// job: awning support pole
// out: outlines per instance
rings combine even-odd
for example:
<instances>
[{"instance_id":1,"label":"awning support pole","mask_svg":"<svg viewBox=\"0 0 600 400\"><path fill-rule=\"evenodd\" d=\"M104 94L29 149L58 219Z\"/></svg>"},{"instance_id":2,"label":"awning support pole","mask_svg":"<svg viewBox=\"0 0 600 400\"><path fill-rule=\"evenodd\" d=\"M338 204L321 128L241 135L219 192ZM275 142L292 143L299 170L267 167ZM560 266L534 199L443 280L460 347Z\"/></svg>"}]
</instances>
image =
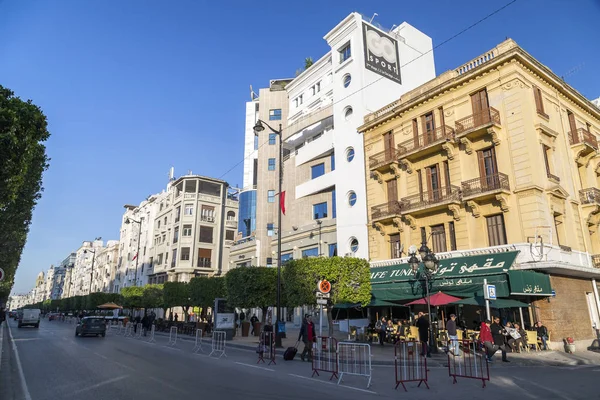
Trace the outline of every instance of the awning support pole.
<instances>
[{"instance_id":1,"label":"awning support pole","mask_svg":"<svg viewBox=\"0 0 600 400\"><path fill-rule=\"evenodd\" d=\"M519 311L521 324L521 328L524 329L525 329L524 320L523 314L522 307L519 307Z\"/></svg>"}]
</instances>

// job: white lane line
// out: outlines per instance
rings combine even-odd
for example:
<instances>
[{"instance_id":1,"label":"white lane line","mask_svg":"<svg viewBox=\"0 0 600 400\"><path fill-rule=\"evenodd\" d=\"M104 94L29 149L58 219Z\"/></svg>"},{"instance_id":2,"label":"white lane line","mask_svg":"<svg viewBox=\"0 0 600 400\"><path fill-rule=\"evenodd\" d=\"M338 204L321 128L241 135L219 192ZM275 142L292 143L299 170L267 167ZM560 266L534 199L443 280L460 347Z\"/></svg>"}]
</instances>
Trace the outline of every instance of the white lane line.
<instances>
[{"instance_id":1,"label":"white lane line","mask_svg":"<svg viewBox=\"0 0 600 400\"><path fill-rule=\"evenodd\" d=\"M574 399L570 397L565 394L558 391L554 388L549 388L543 385L534 382L530 380L523 379L515 376L512 377L512 378L519 381L523 382L525 384L530 384L540 389L542 389L552 393L556 396L560 397L562 399L568 400L572 400Z\"/></svg>"},{"instance_id":2,"label":"white lane line","mask_svg":"<svg viewBox=\"0 0 600 400\"><path fill-rule=\"evenodd\" d=\"M20 358L16 344L15 344L10 325L6 324L8 325L9 335L11 342L12 347L15 354L15 358L21 382L22 389L24 398L24 400L31 400L31 396L28 389L21 363Z\"/></svg>"},{"instance_id":3,"label":"white lane line","mask_svg":"<svg viewBox=\"0 0 600 400\"><path fill-rule=\"evenodd\" d=\"M325 384L334 385L338 387L359 391L372 394L377 394L377 392L372 391L364 389L343 385L336 385L338 384L332 382L319 380L304 376L293 374L289 374L287 375L291 376L312 381L312 382L316 382Z\"/></svg>"},{"instance_id":4,"label":"white lane line","mask_svg":"<svg viewBox=\"0 0 600 400\"><path fill-rule=\"evenodd\" d=\"M166 346L162 346L165 348L178 351L182 351L182 349L172 347Z\"/></svg>"},{"instance_id":5,"label":"white lane line","mask_svg":"<svg viewBox=\"0 0 600 400\"><path fill-rule=\"evenodd\" d=\"M273 369L262 367L250 364L248 364L240 362L235 362L235 364L241 365L253 368L269 371L274 372L276 371Z\"/></svg>"},{"instance_id":6,"label":"white lane line","mask_svg":"<svg viewBox=\"0 0 600 400\"><path fill-rule=\"evenodd\" d=\"M14 341L32 341L39 340L39 338L16 338L18 339L14 339Z\"/></svg>"},{"instance_id":7,"label":"white lane line","mask_svg":"<svg viewBox=\"0 0 600 400\"><path fill-rule=\"evenodd\" d=\"M112 361L112 362L121 367L124 368L134 371L135 369L131 367L116 361Z\"/></svg>"},{"instance_id":8,"label":"white lane line","mask_svg":"<svg viewBox=\"0 0 600 400\"><path fill-rule=\"evenodd\" d=\"M78 390L73 392L73 394L78 394L87 391L95 389L99 387L114 383L127 378L130 375L125 375L118 377L107 380L88 387Z\"/></svg>"},{"instance_id":9,"label":"white lane line","mask_svg":"<svg viewBox=\"0 0 600 400\"><path fill-rule=\"evenodd\" d=\"M106 360L107 359L108 359L107 357L98 353L94 352L93 354L97 356Z\"/></svg>"}]
</instances>

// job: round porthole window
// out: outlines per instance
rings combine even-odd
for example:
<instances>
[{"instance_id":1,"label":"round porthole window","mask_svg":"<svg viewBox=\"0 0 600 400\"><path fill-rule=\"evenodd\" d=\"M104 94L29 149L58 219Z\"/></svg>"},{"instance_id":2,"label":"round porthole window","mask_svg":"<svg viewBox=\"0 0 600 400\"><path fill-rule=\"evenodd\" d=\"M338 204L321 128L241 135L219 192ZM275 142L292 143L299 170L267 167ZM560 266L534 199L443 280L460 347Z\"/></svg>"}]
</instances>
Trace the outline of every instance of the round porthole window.
<instances>
[{"instance_id":1,"label":"round porthole window","mask_svg":"<svg viewBox=\"0 0 600 400\"><path fill-rule=\"evenodd\" d=\"M351 82L351 75L349 74L347 74L343 76L343 85L346 89L350 84Z\"/></svg>"},{"instance_id":2,"label":"round porthole window","mask_svg":"<svg viewBox=\"0 0 600 400\"><path fill-rule=\"evenodd\" d=\"M355 153L354 149L351 147L349 147L346 151L346 158L348 162L350 162L354 159Z\"/></svg>"},{"instance_id":3,"label":"round porthole window","mask_svg":"<svg viewBox=\"0 0 600 400\"><path fill-rule=\"evenodd\" d=\"M348 204L352 207L354 206L357 200L357 196L355 192L354 191L350 191L348 194L347 199L348 197Z\"/></svg>"},{"instance_id":4,"label":"round porthole window","mask_svg":"<svg viewBox=\"0 0 600 400\"><path fill-rule=\"evenodd\" d=\"M344 112L345 120L348 121L351 117L353 113L353 111L352 107L346 107L345 111Z\"/></svg>"},{"instance_id":5,"label":"round porthole window","mask_svg":"<svg viewBox=\"0 0 600 400\"><path fill-rule=\"evenodd\" d=\"M355 253L357 252L359 248L359 244L358 239L357 239L354 237L352 237L349 243L351 252Z\"/></svg>"}]
</instances>

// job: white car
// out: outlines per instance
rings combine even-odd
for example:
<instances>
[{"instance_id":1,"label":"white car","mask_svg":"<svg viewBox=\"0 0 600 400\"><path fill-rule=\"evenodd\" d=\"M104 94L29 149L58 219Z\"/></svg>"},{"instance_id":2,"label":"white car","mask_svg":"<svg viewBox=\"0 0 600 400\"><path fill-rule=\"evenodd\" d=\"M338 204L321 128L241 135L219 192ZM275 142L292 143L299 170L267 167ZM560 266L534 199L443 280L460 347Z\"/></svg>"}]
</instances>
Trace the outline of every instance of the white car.
<instances>
[{"instance_id":1,"label":"white car","mask_svg":"<svg viewBox=\"0 0 600 400\"><path fill-rule=\"evenodd\" d=\"M39 328L41 309L23 309L19 314L18 324L18 328L28 325L36 327L34 328Z\"/></svg>"}]
</instances>

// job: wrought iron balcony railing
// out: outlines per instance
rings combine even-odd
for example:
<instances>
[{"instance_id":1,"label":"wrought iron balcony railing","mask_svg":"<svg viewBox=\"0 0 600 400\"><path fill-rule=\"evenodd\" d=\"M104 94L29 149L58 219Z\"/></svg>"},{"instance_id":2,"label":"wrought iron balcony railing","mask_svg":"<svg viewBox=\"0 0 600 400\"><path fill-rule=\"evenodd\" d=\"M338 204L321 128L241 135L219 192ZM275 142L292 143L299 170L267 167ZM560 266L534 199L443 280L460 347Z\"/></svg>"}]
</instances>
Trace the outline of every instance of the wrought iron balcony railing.
<instances>
[{"instance_id":1,"label":"wrought iron balcony railing","mask_svg":"<svg viewBox=\"0 0 600 400\"><path fill-rule=\"evenodd\" d=\"M498 173L461 182L463 197L468 197L499 190L510 190L509 179L507 175L502 173Z\"/></svg>"},{"instance_id":2,"label":"wrought iron balcony railing","mask_svg":"<svg viewBox=\"0 0 600 400\"><path fill-rule=\"evenodd\" d=\"M458 120L455 122L456 130L456 134L458 135L466 131L473 129L493 123L500 125L500 116L498 110L494 109L493 107L489 107L478 112Z\"/></svg>"},{"instance_id":3,"label":"wrought iron balcony railing","mask_svg":"<svg viewBox=\"0 0 600 400\"><path fill-rule=\"evenodd\" d=\"M582 143L586 144L595 149L598 150L598 141L595 135L590 132L586 129L580 127L579 129L569 132L569 140L571 145Z\"/></svg>"},{"instance_id":4,"label":"wrought iron balcony railing","mask_svg":"<svg viewBox=\"0 0 600 400\"><path fill-rule=\"evenodd\" d=\"M580 200L582 204L599 204L600 206L600 189L596 188L588 188L579 191L580 196Z\"/></svg>"},{"instance_id":5,"label":"wrought iron balcony railing","mask_svg":"<svg viewBox=\"0 0 600 400\"><path fill-rule=\"evenodd\" d=\"M404 141L398 145L398 156L401 157L406 154L415 151L426 148L435 144L454 139L455 135L454 130L450 127L445 125L417 136L412 139Z\"/></svg>"},{"instance_id":6,"label":"wrought iron balcony railing","mask_svg":"<svg viewBox=\"0 0 600 400\"><path fill-rule=\"evenodd\" d=\"M427 191L406 197L402 198L400 201L401 211L404 212L422 208L427 208L438 204L456 201L460 201L461 194L459 187L452 185L444 187L438 189Z\"/></svg>"},{"instance_id":7,"label":"wrought iron balcony railing","mask_svg":"<svg viewBox=\"0 0 600 400\"><path fill-rule=\"evenodd\" d=\"M391 163L397 161L398 157L398 150L391 148L383 151L374 155L369 157L369 165L370 169L375 169Z\"/></svg>"},{"instance_id":8,"label":"wrought iron balcony railing","mask_svg":"<svg viewBox=\"0 0 600 400\"><path fill-rule=\"evenodd\" d=\"M396 201L392 201L386 203L375 206L371 208L371 216L372 220L377 220L381 219L395 216L400 215L401 211L401 207L400 202Z\"/></svg>"}]
</instances>

